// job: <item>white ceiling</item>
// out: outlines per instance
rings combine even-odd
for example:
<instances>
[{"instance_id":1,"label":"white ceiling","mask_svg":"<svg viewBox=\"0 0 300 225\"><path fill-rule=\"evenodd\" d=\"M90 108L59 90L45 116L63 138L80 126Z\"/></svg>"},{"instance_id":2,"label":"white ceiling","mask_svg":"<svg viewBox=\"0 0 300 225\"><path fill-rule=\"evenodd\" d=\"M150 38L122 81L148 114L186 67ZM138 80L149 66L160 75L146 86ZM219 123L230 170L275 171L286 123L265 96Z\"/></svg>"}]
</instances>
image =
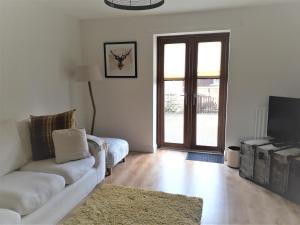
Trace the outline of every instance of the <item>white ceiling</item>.
<instances>
[{"instance_id":1,"label":"white ceiling","mask_svg":"<svg viewBox=\"0 0 300 225\"><path fill-rule=\"evenodd\" d=\"M99 18L120 17L124 16L145 15L165 14L185 12L200 11L229 8L243 7L259 5L263 5L279 3L295 2L300 0L165 0L165 5L157 9L136 12L120 10L111 8L106 5L103 0L27 0L29 1L38 2L62 10L66 14L72 15L80 19L92 19Z\"/></svg>"}]
</instances>

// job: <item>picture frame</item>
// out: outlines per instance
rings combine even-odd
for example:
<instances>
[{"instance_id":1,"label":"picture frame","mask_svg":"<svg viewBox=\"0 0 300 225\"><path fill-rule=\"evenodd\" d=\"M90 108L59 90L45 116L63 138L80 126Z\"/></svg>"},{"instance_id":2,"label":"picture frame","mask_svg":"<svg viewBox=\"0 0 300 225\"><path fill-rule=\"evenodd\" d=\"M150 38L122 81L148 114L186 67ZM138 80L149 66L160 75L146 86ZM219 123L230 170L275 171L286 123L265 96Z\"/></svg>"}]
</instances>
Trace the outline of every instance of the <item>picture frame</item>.
<instances>
[{"instance_id":1,"label":"picture frame","mask_svg":"<svg viewBox=\"0 0 300 225\"><path fill-rule=\"evenodd\" d=\"M129 42L108 42L104 43L104 50L105 70L105 78L137 78L137 41L131 41Z\"/></svg>"}]
</instances>

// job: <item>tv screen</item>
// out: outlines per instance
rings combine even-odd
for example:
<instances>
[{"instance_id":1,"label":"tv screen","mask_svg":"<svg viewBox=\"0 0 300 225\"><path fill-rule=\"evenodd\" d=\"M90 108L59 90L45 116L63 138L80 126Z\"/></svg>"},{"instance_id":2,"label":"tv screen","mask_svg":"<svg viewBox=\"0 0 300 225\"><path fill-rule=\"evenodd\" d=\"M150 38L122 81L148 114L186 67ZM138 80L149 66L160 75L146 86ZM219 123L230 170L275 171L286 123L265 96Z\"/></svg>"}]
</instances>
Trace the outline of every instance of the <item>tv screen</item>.
<instances>
[{"instance_id":1,"label":"tv screen","mask_svg":"<svg viewBox=\"0 0 300 225\"><path fill-rule=\"evenodd\" d=\"M268 136L272 137L272 138L292 141L296 141L300 140L300 99L270 96L269 101L268 129Z\"/></svg>"}]
</instances>

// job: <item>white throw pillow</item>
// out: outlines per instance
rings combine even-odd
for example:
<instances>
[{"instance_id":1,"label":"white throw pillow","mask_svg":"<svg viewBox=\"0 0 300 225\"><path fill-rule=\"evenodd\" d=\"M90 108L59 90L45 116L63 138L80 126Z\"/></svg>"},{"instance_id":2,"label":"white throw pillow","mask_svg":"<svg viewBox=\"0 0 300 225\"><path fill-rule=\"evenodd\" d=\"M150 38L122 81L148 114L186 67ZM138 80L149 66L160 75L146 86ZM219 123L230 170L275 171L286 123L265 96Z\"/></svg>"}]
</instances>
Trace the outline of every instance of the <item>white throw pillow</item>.
<instances>
[{"instance_id":1,"label":"white throw pillow","mask_svg":"<svg viewBox=\"0 0 300 225\"><path fill-rule=\"evenodd\" d=\"M56 163L65 163L71 161L78 160L90 157L89 149L85 129L65 129L63 130L57 130L53 131L52 135L55 149L56 161Z\"/></svg>"},{"instance_id":2,"label":"white throw pillow","mask_svg":"<svg viewBox=\"0 0 300 225\"><path fill-rule=\"evenodd\" d=\"M7 121L0 122L0 176L1 176L18 169L27 163L27 158L23 148L19 134L17 129L17 125L16 121L12 120L5 120Z\"/></svg>"}]
</instances>

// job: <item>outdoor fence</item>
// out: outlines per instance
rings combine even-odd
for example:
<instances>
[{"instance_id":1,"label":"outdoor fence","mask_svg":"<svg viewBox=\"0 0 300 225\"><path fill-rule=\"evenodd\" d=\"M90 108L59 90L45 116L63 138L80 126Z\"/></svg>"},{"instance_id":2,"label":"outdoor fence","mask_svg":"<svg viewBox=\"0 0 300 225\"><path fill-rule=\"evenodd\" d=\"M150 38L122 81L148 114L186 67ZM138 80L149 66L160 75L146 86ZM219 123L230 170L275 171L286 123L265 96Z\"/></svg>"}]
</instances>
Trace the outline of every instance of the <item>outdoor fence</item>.
<instances>
[{"instance_id":1,"label":"outdoor fence","mask_svg":"<svg viewBox=\"0 0 300 225\"><path fill-rule=\"evenodd\" d=\"M198 95L197 98L197 105L196 107L197 113L217 113L218 111L218 101L216 98L209 96L204 96ZM184 97L183 95L173 94L166 94L165 97L165 110L166 112L179 113L183 113L184 109Z\"/></svg>"}]
</instances>

